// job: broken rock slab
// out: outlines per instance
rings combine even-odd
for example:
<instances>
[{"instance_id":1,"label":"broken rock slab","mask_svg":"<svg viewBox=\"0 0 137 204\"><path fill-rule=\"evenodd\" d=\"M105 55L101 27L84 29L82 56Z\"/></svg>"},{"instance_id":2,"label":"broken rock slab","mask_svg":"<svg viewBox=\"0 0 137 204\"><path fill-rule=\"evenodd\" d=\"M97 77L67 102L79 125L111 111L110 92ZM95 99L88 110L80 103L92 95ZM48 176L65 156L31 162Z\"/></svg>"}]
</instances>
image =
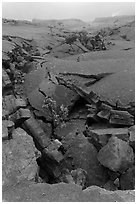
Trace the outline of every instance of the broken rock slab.
<instances>
[{"instance_id":1,"label":"broken rock slab","mask_svg":"<svg viewBox=\"0 0 137 204\"><path fill-rule=\"evenodd\" d=\"M124 111L112 110L111 113L109 123L113 125L117 125L130 126L134 125L134 118L131 114L126 111Z\"/></svg>"},{"instance_id":2,"label":"broken rock slab","mask_svg":"<svg viewBox=\"0 0 137 204\"><path fill-rule=\"evenodd\" d=\"M7 185L11 186L15 185L19 182L23 180L35 180L35 175L37 171L37 166L35 154L37 151L34 145L34 143L32 137L27 134L23 129L19 128L16 128L12 133L12 138L14 139L8 140L3 142L2 146L3 152L2 157L2 171L3 177L2 175L3 181L3 186Z\"/></svg>"},{"instance_id":3,"label":"broken rock slab","mask_svg":"<svg viewBox=\"0 0 137 204\"><path fill-rule=\"evenodd\" d=\"M104 103L102 103L100 108L101 110L101 111L97 113L97 116L102 119L109 120L110 115L111 113L112 107Z\"/></svg>"},{"instance_id":4,"label":"broken rock slab","mask_svg":"<svg viewBox=\"0 0 137 204\"><path fill-rule=\"evenodd\" d=\"M31 113L29 109L21 108L14 113L9 116L10 120L11 120L15 123L17 124L21 122L21 123L25 122L23 121L26 120L31 117Z\"/></svg>"},{"instance_id":5,"label":"broken rock slab","mask_svg":"<svg viewBox=\"0 0 137 204\"><path fill-rule=\"evenodd\" d=\"M47 148L44 148L42 152L43 156L47 157L54 162L60 163L63 159L64 158L62 153L63 152L59 151L59 149L62 145L62 144L59 140L55 139L57 140L52 141Z\"/></svg>"},{"instance_id":6,"label":"broken rock slab","mask_svg":"<svg viewBox=\"0 0 137 204\"><path fill-rule=\"evenodd\" d=\"M98 150L107 144L107 143L111 136L115 136L120 139L126 141L128 141L129 137L128 130L128 128L113 128L97 129L93 129L89 127L89 128L84 132L87 137L88 137L89 141L93 143Z\"/></svg>"},{"instance_id":7,"label":"broken rock slab","mask_svg":"<svg viewBox=\"0 0 137 204\"><path fill-rule=\"evenodd\" d=\"M47 147L48 147L49 143L50 145L50 140L46 135L43 129L42 129L37 121L38 120L36 120L32 117L30 118L24 122L24 126L28 131L34 139L39 150L41 150Z\"/></svg>"},{"instance_id":8,"label":"broken rock slab","mask_svg":"<svg viewBox=\"0 0 137 204\"><path fill-rule=\"evenodd\" d=\"M107 144L99 151L98 156L97 156L100 163L104 166L110 169L111 170L117 172L115 171L123 172L128 169L128 168L134 164L134 156L133 149L130 147L128 143L114 136L112 136L109 140Z\"/></svg>"}]
</instances>

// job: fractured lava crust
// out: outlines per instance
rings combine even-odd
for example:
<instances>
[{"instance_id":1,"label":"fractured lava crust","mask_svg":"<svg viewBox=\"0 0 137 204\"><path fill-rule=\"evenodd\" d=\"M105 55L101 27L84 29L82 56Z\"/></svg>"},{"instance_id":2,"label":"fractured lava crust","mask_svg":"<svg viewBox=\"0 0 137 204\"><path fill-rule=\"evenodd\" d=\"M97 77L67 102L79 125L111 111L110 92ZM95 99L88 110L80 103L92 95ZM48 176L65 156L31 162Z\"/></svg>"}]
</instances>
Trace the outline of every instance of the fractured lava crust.
<instances>
[{"instance_id":1,"label":"fractured lava crust","mask_svg":"<svg viewBox=\"0 0 137 204\"><path fill-rule=\"evenodd\" d=\"M36 21L28 22L3 19L2 56L2 92L3 96L2 105L2 141L3 153L2 157L3 191L3 201L22 202L68 202L128 202L133 202L135 198L135 98L134 76L135 74L134 59L134 19L132 16L129 22L128 16L126 21L122 22L122 18L118 21L118 25L114 28L111 20L108 28L100 29L101 21L99 18L94 22L97 26L92 33L92 27L88 27L83 21L71 20L75 26L70 28L68 21L50 21L43 24ZM85 30L81 29L85 24ZM25 26L27 29L23 32Z\"/></svg>"}]
</instances>

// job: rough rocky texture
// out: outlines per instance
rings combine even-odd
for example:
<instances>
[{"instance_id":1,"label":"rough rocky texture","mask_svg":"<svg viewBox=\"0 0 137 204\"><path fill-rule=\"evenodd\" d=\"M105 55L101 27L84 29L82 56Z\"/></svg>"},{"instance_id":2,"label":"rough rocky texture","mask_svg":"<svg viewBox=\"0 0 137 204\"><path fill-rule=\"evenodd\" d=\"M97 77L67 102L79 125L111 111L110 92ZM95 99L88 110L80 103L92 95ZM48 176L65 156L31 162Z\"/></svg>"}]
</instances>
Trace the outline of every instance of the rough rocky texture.
<instances>
[{"instance_id":1,"label":"rough rocky texture","mask_svg":"<svg viewBox=\"0 0 137 204\"><path fill-rule=\"evenodd\" d=\"M12 185L12 182L14 182L14 185L23 180L35 180L35 175L37 172L37 166L35 152L37 152L32 139L23 129L19 128L18 128L14 130L12 134L13 139L5 141L4 141L2 145L3 151L2 157L3 157L2 161L3 167L2 171L3 173L3 186Z\"/></svg>"},{"instance_id":2,"label":"rough rocky texture","mask_svg":"<svg viewBox=\"0 0 137 204\"><path fill-rule=\"evenodd\" d=\"M124 25L119 24L118 16L112 20L114 25L110 28L105 28L100 30L92 29L91 25L77 20L46 21L20 21L3 19L2 68L3 108L2 112L3 126L2 138L3 144L3 174L4 176L3 199L9 201L92 201L102 201L106 202L111 201L134 201L134 191L117 191L117 189L134 189L134 176L135 130L135 120L134 59L134 44L132 36L135 25L134 21L127 24L124 15ZM20 131L19 126L25 129ZM9 120L15 121L15 125ZM117 23L113 22L117 18ZM97 185L101 187L93 186L89 185ZM68 184L60 183L64 182Z\"/></svg>"},{"instance_id":3,"label":"rough rocky texture","mask_svg":"<svg viewBox=\"0 0 137 204\"><path fill-rule=\"evenodd\" d=\"M49 185L51 184L35 184L25 183L21 183L19 184L11 187L3 188L3 201L22 202L73 202L129 202L134 202L135 200L135 191L108 191L99 187L94 186L90 187L83 191L82 190L81 188L74 184L64 184L64 183Z\"/></svg>"},{"instance_id":4,"label":"rough rocky texture","mask_svg":"<svg viewBox=\"0 0 137 204\"><path fill-rule=\"evenodd\" d=\"M80 133L76 135L67 135L63 142L62 143L64 147L66 150L66 152L64 156L64 162L63 166L65 166L70 170L81 168L87 172L87 179L86 186L95 185L103 185L107 180L107 173L104 167L100 165L97 159L97 151L95 147L90 143L89 144L88 140Z\"/></svg>"},{"instance_id":5,"label":"rough rocky texture","mask_svg":"<svg viewBox=\"0 0 137 204\"><path fill-rule=\"evenodd\" d=\"M36 146L37 144L39 148L42 149L43 149L49 145L50 141L50 140L46 135L45 133L36 120L32 117L30 118L24 122L24 125L25 127L30 133L34 139L35 142L36 140Z\"/></svg>"},{"instance_id":6,"label":"rough rocky texture","mask_svg":"<svg viewBox=\"0 0 137 204\"><path fill-rule=\"evenodd\" d=\"M113 128L99 129L95 129L89 128L85 131L85 135L88 137L89 141L90 141L95 145L97 149L99 149L107 144L107 143L110 138L110 137L115 136L120 139L126 141L128 141L129 137L128 132L128 128Z\"/></svg>"},{"instance_id":7,"label":"rough rocky texture","mask_svg":"<svg viewBox=\"0 0 137 204\"><path fill-rule=\"evenodd\" d=\"M112 112L111 110L110 121L109 119L110 124L116 124L121 125L130 126L134 125L134 117L126 111L117 111L113 110Z\"/></svg>"},{"instance_id":8,"label":"rough rocky texture","mask_svg":"<svg viewBox=\"0 0 137 204\"><path fill-rule=\"evenodd\" d=\"M2 123L2 140L6 140L11 138L12 131L14 130L14 122L13 122L9 120L3 120Z\"/></svg>"},{"instance_id":9,"label":"rough rocky texture","mask_svg":"<svg viewBox=\"0 0 137 204\"><path fill-rule=\"evenodd\" d=\"M135 126L131 126L128 130L129 130L129 143L132 148L133 148L133 149L135 153Z\"/></svg>"},{"instance_id":10,"label":"rough rocky texture","mask_svg":"<svg viewBox=\"0 0 137 204\"><path fill-rule=\"evenodd\" d=\"M121 175L120 180L120 188L123 190L127 190L131 189L129 190L133 189L134 191L135 187L135 167L131 167L133 168L129 168L125 173Z\"/></svg>"},{"instance_id":11,"label":"rough rocky texture","mask_svg":"<svg viewBox=\"0 0 137 204\"><path fill-rule=\"evenodd\" d=\"M112 136L109 140L107 144L99 151L98 155L98 159L101 164L106 167L112 170L112 171L116 171L123 172L129 168L130 166L134 164L134 156L132 148L131 148L127 142L121 140L114 136Z\"/></svg>"}]
</instances>

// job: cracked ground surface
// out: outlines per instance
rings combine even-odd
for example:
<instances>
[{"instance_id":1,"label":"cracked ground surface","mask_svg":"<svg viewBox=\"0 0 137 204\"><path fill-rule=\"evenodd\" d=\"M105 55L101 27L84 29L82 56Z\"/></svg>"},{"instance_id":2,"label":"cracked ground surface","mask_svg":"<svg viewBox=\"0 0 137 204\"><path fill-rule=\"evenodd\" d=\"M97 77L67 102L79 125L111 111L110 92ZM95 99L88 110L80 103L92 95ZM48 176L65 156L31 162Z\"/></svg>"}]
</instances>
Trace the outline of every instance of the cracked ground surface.
<instances>
[{"instance_id":1,"label":"cracked ground surface","mask_svg":"<svg viewBox=\"0 0 137 204\"><path fill-rule=\"evenodd\" d=\"M134 40L133 36L134 32L134 18L131 23L120 23L118 27L114 29L113 25L103 30L100 38L93 46L88 35L88 27L86 32L82 32L80 25L76 23L79 28L78 32L72 27L64 22L63 27L57 21L52 32L48 25L44 25L22 22L16 22L16 26L11 20L3 20L2 63L2 92L3 96L2 107L2 125L3 167L2 171L3 175L3 201L34 202L39 201L52 202L65 202L69 201L86 202L123 202L127 201L132 202L135 198L134 192L135 186L135 73ZM94 37L101 30L98 26L93 33ZM102 40L105 34L105 42ZM101 41L104 45L100 46Z\"/></svg>"}]
</instances>

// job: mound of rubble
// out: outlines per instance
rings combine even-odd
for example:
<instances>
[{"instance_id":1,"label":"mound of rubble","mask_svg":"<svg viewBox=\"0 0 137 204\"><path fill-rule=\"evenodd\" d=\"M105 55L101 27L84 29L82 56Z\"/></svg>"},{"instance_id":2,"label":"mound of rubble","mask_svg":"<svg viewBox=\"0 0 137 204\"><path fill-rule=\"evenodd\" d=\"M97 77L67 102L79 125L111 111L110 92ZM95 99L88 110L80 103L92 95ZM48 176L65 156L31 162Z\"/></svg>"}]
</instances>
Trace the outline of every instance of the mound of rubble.
<instances>
[{"instance_id":1,"label":"mound of rubble","mask_svg":"<svg viewBox=\"0 0 137 204\"><path fill-rule=\"evenodd\" d=\"M97 68L95 73L92 68L84 74L73 66L73 73L68 70L61 71L52 66L46 66L46 61L39 55L37 55L37 47L32 40L27 40L19 37L7 36L3 36L2 83L3 98L2 107L2 125L3 159L3 199L6 201L102 201L134 201L135 175L135 115L134 92L134 73L129 69L124 69L119 71L106 69L102 71ZM70 45L74 42L80 43L85 49L89 49L89 40L92 45L92 49L104 49L103 41L97 36L96 42L101 42L101 48L98 48L98 44L94 45L89 37L86 44L81 44L85 42L86 35L80 32L78 35L67 38L65 43ZM124 80L120 79L124 76Z\"/></svg>"}]
</instances>

